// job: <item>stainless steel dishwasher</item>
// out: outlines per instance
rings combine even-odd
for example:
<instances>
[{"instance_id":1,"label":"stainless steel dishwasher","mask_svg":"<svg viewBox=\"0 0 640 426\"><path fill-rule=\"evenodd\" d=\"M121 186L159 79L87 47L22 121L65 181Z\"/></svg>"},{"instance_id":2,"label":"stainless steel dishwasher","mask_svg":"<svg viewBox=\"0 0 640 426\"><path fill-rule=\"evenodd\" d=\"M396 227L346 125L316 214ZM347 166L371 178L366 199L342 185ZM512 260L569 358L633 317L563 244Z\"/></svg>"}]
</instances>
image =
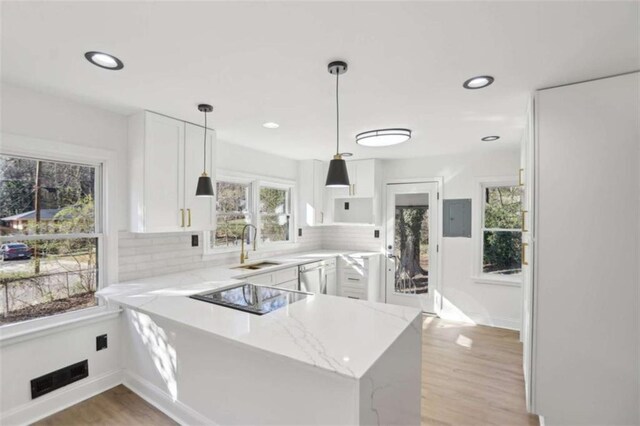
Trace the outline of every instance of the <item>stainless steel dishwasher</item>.
<instances>
[{"instance_id":1,"label":"stainless steel dishwasher","mask_svg":"<svg viewBox=\"0 0 640 426\"><path fill-rule=\"evenodd\" d=\"M330 259L306 264L299 266L299 287L300 291L319 294L337 295L336 280L336 263L335 259Z\"/></svg>"}]
</instances>

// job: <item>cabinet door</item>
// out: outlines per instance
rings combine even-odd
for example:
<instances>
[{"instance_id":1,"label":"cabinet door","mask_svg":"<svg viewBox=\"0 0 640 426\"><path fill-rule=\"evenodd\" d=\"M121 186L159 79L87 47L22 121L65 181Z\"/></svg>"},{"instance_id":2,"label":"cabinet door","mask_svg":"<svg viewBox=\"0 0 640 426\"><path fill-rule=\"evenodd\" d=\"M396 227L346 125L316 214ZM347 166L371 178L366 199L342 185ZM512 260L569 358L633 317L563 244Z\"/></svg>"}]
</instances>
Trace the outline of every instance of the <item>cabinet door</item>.
<instances>
[{"instance_id":1,"label":"cabinet door","mask_svg":"<svg viewBox=\"0 0 640 426\"><path fill-rule=\"evenodd\" d=\"M359 161L355 164L354 177L352 184L352 196L366 198L374 198L374 189L375 175L374 160L365 160L363 161Z\"/></svg>"},{"instance_id":2,"label":"cabinet door","mask_svg":"<svg viewBox=\"0 0 640 426\"><path fill-rule=\"evenodd\" d=\"M323 195L326 176L324 173L323 163L318 160L306 160L300 162L299 169L299 190L298 194L299 206L298 214L299 219L298 223L302 226L313 226L321 224L324 222L323 206L324 199Z\"/></svg>"},{"instance_id":3,"label":"cabinet door","mask_svg":"<svg viewBox=\"0 0 640 426\"><path fill-rule=\"evenodd\" d=\"M328 268L326 271L326 294L331 295L337 295L337 277L336 268Z\"/></svg>"},{"instance_id":4,"label":"cabinet door","mask_svg":"<svg viewBox=\"0 0 640 426\"><path fill-rule=\"evenodd\" d=\"M144 164L132 166L145 168L144 181L144 213L145 219L144 228L145 232L164 232L179 231L183 229L184 207L184 123L180 121L148 112L145 116Z\"/></svg>"},{"instance_id":5,"label":"cabinet door","mask_svg":"<svg viewBox=\"0 0 640 426\"><path fill-rule=\"evenodd\" d=\"M313 160L313 206L315 214L314 217L314 225L323 224L325 220L324 215L324 194L326 179L322 162L318 160Z\"/></svg>"},{"instance_id":6,"label":"cabinet door","mask_svg":"<svg viewBox=\"0 0 640 426\"><path fill-rule=\"evenodd\" d=\"M196 197L195 195L198 179L203 171L204 147L204 128L187 123L185 125L185 158L184 162L185 188L185 229L189 231L195 231L210 230L214 228L215 201L215 197ZM215 183L215 175L212 168L215 143L215 132L207 129L206 168L207 172L211 177Z\"/></svg>"}]
</instances>

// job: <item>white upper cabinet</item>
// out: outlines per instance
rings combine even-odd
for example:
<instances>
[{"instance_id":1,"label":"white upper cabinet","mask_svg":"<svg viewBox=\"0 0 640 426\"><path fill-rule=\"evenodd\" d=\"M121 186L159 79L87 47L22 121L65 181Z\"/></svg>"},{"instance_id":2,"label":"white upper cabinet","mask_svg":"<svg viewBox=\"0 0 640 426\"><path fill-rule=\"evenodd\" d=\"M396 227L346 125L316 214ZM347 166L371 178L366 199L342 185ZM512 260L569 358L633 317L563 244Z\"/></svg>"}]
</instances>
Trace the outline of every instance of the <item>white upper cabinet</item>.
<instances>
[{"instance_id":1,"label":"white upper cabinet","mask_svg":"<svg viewBox=\"0 0 640 426\"><path fill-rule=\"evenodd\" d=\"M324 187L326 177L324 171L324 166L322 162L318 160L305 160L299 162L299 192L298 196L299 204L298 218L299 218L298 226L314 226L323 224L325 220L324 205Z\"/></svg>"},{"instance_id":2,"label":"white upper cabinet","mask_svg":"<svg viewBox=\"0 0 640 426\"><path fill-rule=\"evenodd\" d=\"M162 232L191 231L211 229L214 219L214 200L210 198L195 198L196 181L202 172L204 129L181 121L146 111L129 117L129 135L130 157L129 177L131 200L130 231L135 232ZM207 169L212 175L213 153L215 142L215 133L211 130L211 138L208 131L207 150Z\"/></svg>"}]
</instances>

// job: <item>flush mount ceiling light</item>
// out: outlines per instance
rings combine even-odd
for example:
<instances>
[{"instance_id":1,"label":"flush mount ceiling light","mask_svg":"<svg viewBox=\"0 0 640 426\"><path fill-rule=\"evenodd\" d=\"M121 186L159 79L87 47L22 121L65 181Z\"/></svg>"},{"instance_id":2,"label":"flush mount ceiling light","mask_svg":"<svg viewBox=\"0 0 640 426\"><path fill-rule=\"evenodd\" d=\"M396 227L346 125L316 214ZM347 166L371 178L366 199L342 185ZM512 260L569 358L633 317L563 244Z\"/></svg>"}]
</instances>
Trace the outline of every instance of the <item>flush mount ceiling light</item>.
<instances>
[{"instance_id":1,"label":"flush mount ceiling light","mask_svg":"<svg viewBox=\"0 0 640 426\"><path fill-rule=\"evenodd\" d=\"M336 153L330 162L326 182L326 187L349 187L350 185L346 163L339 149L339 75L344 74L347 70L347 63L342 61L333 61L328 66L329 73L336 76L336 115L337 119L336 134Z\"/></svg>"},{"instance_id":2,"label":"flush mount ceiling light","mask_svg":"<svg viewBox=\"0 0 640 426\"><path fill-rule=\"evenodd\" d=\"M411 137L411 130L403 128L389 128L387 129L380 129L363 132L356 135L356 142L360 145L371 147L381 147L395 145L408 141Z\"/></svg>"},{"instance_id":3,"label":"flush mount ceiling light","mask_svg":"<svg viewBox=\"0 0 640 426\"><path fill-rule=\"evenodd\" d=\"M269 129L274 129L279 128L279 124L274 122L266 122L265 124L264 122L262 126Z\"/></svg>"},{"instance_id":4,"label":"flush mount ceiling light","mask_svg":"<svg viewBox=\"0 0 640 426\"><path fill-rule=\"evenodd\" d=\"M494 82L494 78L492 76L488 76L477 76L469 79L464 82L463 85L464 88L473 90L474 89L480 89L486 87L490 85Z\"/></svg>"},{"instance_id":5,"label":"flush mount ceiling light","mask_svg":"<svg viewBox=\"0 0 640 426\"><path fill-rule=\"evenodd\" d=\"M214 108L210 105L206 104L198 104L198 110L204 113L204 145L203 168L203 174L199 177L197 185L196 194L197 197L214 197L214 192L211 178L208 175L206 171L206 151L207 141L206 137L207 129L207 113L212 112Z\"/></svg>"},{"instance_id":6,"label":"flush mount ceiling light","mask_svg":"<svg viewBox=\"0 0 640 426\"><path fill-rule=\"evenodd\" d=\"M85 53L85 57L88 61L97 66L105 69L114 70L121 70L124 66L121 60L114 56L101 52L94 51L90 51Z\"/></svg>"},{"instance_id":7,"label":"flush mount ceiling light","mask_svg":"<svg viewBox=\"0 0 640 426\"><path fill-rule=\"evenodd\" d=\"M498 136L487 136L480 139L483 141L495 141L501 138Z\"/></svg>"}]
</instances>

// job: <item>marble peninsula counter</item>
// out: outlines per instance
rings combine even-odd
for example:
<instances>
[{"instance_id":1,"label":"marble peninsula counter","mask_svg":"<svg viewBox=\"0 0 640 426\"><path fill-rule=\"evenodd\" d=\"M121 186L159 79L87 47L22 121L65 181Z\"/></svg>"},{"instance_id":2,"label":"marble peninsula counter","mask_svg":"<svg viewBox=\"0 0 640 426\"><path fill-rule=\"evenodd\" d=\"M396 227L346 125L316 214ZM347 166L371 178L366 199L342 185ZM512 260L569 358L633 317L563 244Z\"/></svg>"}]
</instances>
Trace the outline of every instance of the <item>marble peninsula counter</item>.
<instances>
[{"instance_id":1,"label":"marble peninsula counter","mask_svg":"<svg viewBox=\"0 0 640 426\"><path fill-rule=\"evenodd\" d=\"M237 424L420 424L421 338L421 312L412 308L317 294L264 315L256 315L193 299L187 296L239 283L253 272L231 268L215 267L151 278L109 286L98 294L108 303L124 307L124 344L125 384L182 423ZM298 254L274 259L278 264L273 269L285 268L321 259L344 255L348 252L320 252Z\"/></svg>"}]
</instances>

